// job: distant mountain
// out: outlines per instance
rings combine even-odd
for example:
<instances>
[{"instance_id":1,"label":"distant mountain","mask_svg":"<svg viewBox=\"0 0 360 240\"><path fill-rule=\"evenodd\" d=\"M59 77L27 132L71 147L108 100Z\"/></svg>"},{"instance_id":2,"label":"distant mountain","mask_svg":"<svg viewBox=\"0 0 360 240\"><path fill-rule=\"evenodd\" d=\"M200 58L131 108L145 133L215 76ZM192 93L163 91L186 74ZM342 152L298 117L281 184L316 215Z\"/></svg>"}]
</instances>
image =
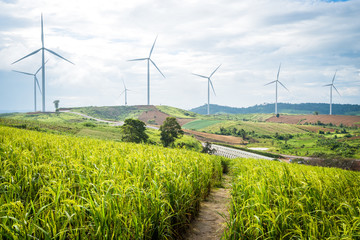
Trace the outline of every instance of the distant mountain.
<instances>
[{"instance_id":1,"label":"distant mountain","mask_svg":"<svg viewBox=\"0 0 360 240\"><path fill-rule=\"evenodd\" d=\"M329 114L329 104L323 103L302 103L298 104L282 103L278 103L278 109L279 113L298 114L314 114L314 112L318 112L318 114ZM210 114L238 114L261 113L274 113L274 104L267 104L257 105L249 107L243 108L239 108L210 104ZM333 104L332 109L333 115L360 115L360 105L344 104ZM207 114L207 104L196 108L191 109L190 111L200 114Z\"/></svg>"}]
</instances>

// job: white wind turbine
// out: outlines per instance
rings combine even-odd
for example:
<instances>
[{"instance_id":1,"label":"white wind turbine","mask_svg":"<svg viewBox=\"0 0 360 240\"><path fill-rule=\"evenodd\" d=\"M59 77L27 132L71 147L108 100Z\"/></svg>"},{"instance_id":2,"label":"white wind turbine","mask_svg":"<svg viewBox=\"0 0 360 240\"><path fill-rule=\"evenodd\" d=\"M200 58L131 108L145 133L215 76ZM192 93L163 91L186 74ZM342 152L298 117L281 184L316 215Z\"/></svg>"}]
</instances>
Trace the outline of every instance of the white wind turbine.
<instances>
[{"instance_id":1,"label":"white wind turbine","mask_svg":"<svg viewBox=\"0 0 360 240\"><path fill-rule=\"evenodd\" d=\"M131 91L131 90L127 88L123 79L122 79L124 87L124 91L121 92L120 96L123 94L125 94L125 107L127 104L127 92L130 91Z\"/></svg>"},{"instance_id":2,"label":"white wind turbine","mask_svg":"<svg viewBox=\"0 0 360 240\"><path fill-rule=\"evenodd\" d=\"M276 85L276 89L275 104L275 115L279 114L278 113L277 103L278 99L278 83L288 91L289 91L279 80L279 76L281 65L281 63L280 63L277 75L277 79L264 85L265 86L273 83L277 83L274 85Z\"/></svg>"},{"instance_id":3,"label":"white wind turbine","mask_svg":"<svg viewBox=\"0 0 360 240\"><path fill-rule=\"evenodd\" d=\"M151 58L151 55L154 48L155 42L156 44L157 36L153 44L149 54L149 57L145 58L133 59L127 61L138 61L147 60L147 105L150 105L150 62L152 63L164 78L166 78L165 76L160 70Z\"/></svg>"},{"instance_id":4,"label":"white wind turbine","mask_svg":"<svg viewBox=\"0 0 360 240\"><path fill-rule=\"evenodd\" d=\"M340 94L334 85L334 81L336 76L337 71L335 71L335 73L333 77L332 82L331 84L324 85L324 87L326 86L330 86L330 111L329 115L332 115L332 89L334 88L339 95L341 96Z\"/></svg>"},{"instance_id":5,"label":"white wind turbine","mask_svg":"<svg viewBox=\"0 0 360 240\"><path fill-rule=\"evenodd\" d=\"M191 73L194 75L204 78L208 79L208 98L207 115L211 114L210 113L210 84L211 86L213 91L215 95L216 95L211 79L211 78L213 75L218 69L221 65L221 64L211 73L212 74L208 77L202 75Z\"/></svg>"},{"instance_id":6,"label":"white wind turbine","mask_svg":"<svg viewBox=\"0 0 360 240\"><path fill-rule=\"evenodd\" d=\"M14 64L22 60L39 52L40 50L42 53L42 68L41 66L42 72L42 111L45 112L45 50L54 55L72 64L75 64L70 61L51 50L44 47L44 42L43 23L43 16L41 13L41 35L42 47L39 49L12 63L13 64Z\"/></svg>"},{"instance_id":7,"label":"white wind turbine","mask_svg":"<svg viewBox=\"0 0 360 240\"><path fill-rule=\"evenodd\" d=\"M42 67L41 67L33 74L34 73L21 72L23 71L12 70L15 72L31 76L35 77L34 78L34 112L38 111L37 110L36 97L37 99L36 94L36 85L37 85L40 92L41 94L41 90L36 74L40 71Z\"/></svg>"}]
</instances>

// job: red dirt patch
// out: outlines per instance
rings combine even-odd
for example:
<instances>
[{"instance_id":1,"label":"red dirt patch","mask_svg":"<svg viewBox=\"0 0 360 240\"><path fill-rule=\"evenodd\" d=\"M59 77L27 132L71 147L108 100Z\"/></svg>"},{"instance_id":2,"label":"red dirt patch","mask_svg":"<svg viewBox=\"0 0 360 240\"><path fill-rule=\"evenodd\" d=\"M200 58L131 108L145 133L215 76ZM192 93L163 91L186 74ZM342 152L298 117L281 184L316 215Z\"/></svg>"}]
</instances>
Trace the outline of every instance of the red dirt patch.
<instances>
[{"instance_id":1,"label":"red dirt patch","mask_svg":"<svg viewBox=\"0 0 360 240\"><path fill-rule=\"evenodd\" d=\"M160 111L154 106L137 106L142 109L147 109L137 118L140 120L146 123L146 124L157 125L162 125L164 121L165 121L167 117L169 117L171 116L167 114ZM179 123L181 126L189 122L194 120L195 119L190 119L176 118Z\"/></svg>"},{"instance_id":2,"label":"red dirt patch","mask_svg":"<svg viewBox=\"0 0 360 240\"><path fill-rule=\"evenodd\" d=\"M191 130L183 129L183 130L186 134L193 135L197 139L204 142L217 142L231 144L236 145L248 143L245 141L241 138L240 137L228 136L213 134L195 131Z\"/></svg>"},{"instance_id":3,"label":"red dirt patch","mask_svg":"<svg viewBox=\"0 0 360 240\"><path fill-rule=\"evenodd\" d=\"M289 124L302 124L309 123L314 124L318 122L319 121L322 123L326 124L330 124L331 123L338 126L338 125L342 124L346 126L353 126L355 125L360 126L360 116L356 116L336 115L280 115L278 118L274 116L266 120L266 122L286 123Z\"/></svg>"}]
</instances>

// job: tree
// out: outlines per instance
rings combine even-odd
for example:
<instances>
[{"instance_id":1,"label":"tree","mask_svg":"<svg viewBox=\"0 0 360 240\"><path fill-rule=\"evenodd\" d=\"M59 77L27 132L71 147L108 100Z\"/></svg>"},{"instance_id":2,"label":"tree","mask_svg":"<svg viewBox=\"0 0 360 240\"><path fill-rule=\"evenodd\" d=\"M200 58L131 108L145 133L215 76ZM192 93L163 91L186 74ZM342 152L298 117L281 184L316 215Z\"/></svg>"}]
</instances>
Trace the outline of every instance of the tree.
<instances>
[{"instance_id":1,"label":"tree","mask_svg":"<svg viewBox=\"0 0 360 240\"><path fill-rule=\"evenodd\" d=\"M126 119L123 126L121 128L122 136L121 140L127 142L136 142L134 143L146 142L149 137L148 136L145 132L146 128L146 127L145 123L139 120L135 119Z\"/></svg>"},{"instance_id":2,"label":"tree","mask_svg":"<svg viewBox=\"0 0 360 240\"><path fill-rule=\"evenodd\" d=\"M173 144L176 138L180 138L183 134L184 133L181 128L175 117L167 117L166 119L160 127L161 135L160 133L161 137L160 139L163 144L164 148Z\"/></svg>"}]
</instances>

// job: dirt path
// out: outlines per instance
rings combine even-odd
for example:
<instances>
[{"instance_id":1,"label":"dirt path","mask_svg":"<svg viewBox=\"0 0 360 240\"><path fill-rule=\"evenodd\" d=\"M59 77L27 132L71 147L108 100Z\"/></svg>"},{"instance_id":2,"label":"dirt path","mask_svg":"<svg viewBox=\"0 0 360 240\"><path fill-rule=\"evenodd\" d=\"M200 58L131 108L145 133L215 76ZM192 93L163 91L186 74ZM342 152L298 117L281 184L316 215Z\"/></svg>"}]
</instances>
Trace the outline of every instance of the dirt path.
<instances>
[{"instance_id":1,"label":"dirt path","mask_svg":"<svg viewBox=\"0 0 360 240\"><path fill-rule=\"evenodd\" d=\"M201 203L199 215L192 223L189 230L184 238L188 240L217 240L221 238L226 226L226 222L228 218L228 210L230 202L230 176L223 174L223 182L224 188L219 188L213 189L207 199Z\"/></svg>"}]
</instances>

